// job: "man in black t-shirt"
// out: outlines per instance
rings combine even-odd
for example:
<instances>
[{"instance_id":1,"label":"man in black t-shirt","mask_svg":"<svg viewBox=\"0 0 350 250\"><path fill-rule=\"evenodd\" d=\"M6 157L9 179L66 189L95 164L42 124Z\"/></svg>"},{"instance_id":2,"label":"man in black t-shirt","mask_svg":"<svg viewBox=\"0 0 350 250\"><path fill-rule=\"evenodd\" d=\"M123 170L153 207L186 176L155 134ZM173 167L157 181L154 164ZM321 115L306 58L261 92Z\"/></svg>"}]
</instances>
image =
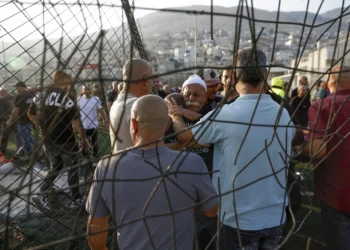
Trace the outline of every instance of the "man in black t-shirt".
<instances>
[{"instance_id":1,"label":"man in black t-shirt","mask_svg":"<svg viewBox=\"0 0 350 250\"><path fill-rule=\"evenodd\" d=\"M230 104L232 103L239 98L239 95L235 88L235 82L234 84L235 77L235 73L234 71L229 69L225 69L222 74L221 77L221 81L223 84L223 89L224 87L223 93L224 91L224 96L228 95L226 100L224 104Z\"/></svg>"},{"instance_id":2,"label":"man in black t-shirt","mask_svg":"<svg viewBox=\"0 0 350 250\"><path fill-rule=\"evenodd\" d=\"M309 127L308 126L308 110L311 105L311 103L310 98L306 95L308 94L308 90L306 86L300 85L298 88L298 95L292 98L290 102L290 104L294 112L295 111L296 112L296 116L298 120L300 125L305 128Z\"/></svg>"},{"instance_id":3,"label":"man in black t-shirt","mask_svg":"<svg viewBox=\"0 0 350 250\"><path fill-rule=\"evenodd\" d=\"M307 76L303 75L302 77L301 75L299 82L299 86L306 86L308 91L307 96L308 99L312 98L310 96L310 95L308 87L309 87L309 84ZM297 86L294 90L293 88L291 95L291 99L292 99L296 96L298 96L298 88Z\"/></svg>"},{"instance_id":4,"label":"man in black t-shirt","mask_svg":"<svg viewBox=\"0 0 350 250\"><path fill-rule=\"evenodd\" d=\"M45 152L50 162L51 168L40 187L42 194L35 200L46 208L50 209L50 200L45 191L50 189L59 173L62 168L68 168L68 181L74 201L71 205L71 208L75 209L83 205L83 200L81 199L78 185L79 181L78 170L74 167L78 162L78 153L79 149L74 135L73 126L79 134L81 144L86 151L87 142L84 131L81 124L80 119L79 112L67 89L71 86L71 79L69 75L61 71L55 73L53 81L53 87L49 88L45 91L41 92L36 95L28 113L31 120L41 129ZM37 112L40 108L41 112Z\"/></svg>"},{"instance_id":5,"label":"man in black t-shirt","mask_svg":"<svg viewBox=\"0 0 350 250\"><path fill-rule=\"evenodd\" d=\"M19 82L15 85L17 93L18 93L15 98L15 104L9 119L6 124L7 126L11 126L14 122L19 121L19 127L20 135L22 138L24 144L24 148L28 156L32 154L32 146L34 142L34 139L32 135L33 125L29 118L27 114L29 107L32 102L34 95L31 91L30 92L24 82Z\"/></svg>"}]
</instances>

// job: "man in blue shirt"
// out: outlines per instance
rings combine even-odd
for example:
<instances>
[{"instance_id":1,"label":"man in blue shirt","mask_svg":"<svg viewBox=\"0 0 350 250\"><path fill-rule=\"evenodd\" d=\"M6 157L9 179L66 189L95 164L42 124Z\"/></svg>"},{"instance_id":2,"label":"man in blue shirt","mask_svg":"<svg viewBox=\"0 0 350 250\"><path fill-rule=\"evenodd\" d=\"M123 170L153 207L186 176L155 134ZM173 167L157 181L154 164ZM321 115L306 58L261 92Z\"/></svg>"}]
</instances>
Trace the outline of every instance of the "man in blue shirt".
<instances>
[{"instance_id":1,"label":"man in blue shirt","mask_svg":"<svg viewBox=\"0 0 350 250\"><path fill-rule=\"evenodd\" d=\"M236 56L237 61L235 74L237 81L236 88L240 96L235 102L212 111L202 118L199 123L190 130L185 131L178 139L182 142L192 139L200 144L214 144L213 183L221 196L221 205L219 213L221 224L220 241L221 249L274 249L279 243L286 219L285 208L288 204L288 200L286 192L287 174L293 138L295 133L294 126L287 111L273 100L266 92L264 81L266 74L266 56L263 51L246 48L238 52ZM176 132L185 128L180 117L172 117L174 122Z\"/></svg>"}]
</instances>

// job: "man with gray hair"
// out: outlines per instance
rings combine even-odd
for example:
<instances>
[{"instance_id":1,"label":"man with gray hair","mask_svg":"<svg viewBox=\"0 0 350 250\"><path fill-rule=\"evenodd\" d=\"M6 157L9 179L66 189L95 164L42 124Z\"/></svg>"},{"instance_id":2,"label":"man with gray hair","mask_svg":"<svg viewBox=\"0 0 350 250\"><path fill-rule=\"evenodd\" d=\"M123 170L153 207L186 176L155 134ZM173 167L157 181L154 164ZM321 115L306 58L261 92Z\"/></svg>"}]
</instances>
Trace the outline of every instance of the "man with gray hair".
<instances>
[{"instance_id":1,"label":"man with gray hair","mask_svg":"<svg viewBox=\"0 0 350 250\"><path fill-rule=\"evenodd\" d=\"M123 150L134 145L129 132L131 108L134 102L140 97L151 93L153 85L153 70L150 64L145 60L138 58L134 58L125 63L123 70L123 78L124 82L122 91L112 105L110 112L110 133L112 149L112 152L115 153L119 150Z\"/></svg>"},{"instance_id":2,"label":"man with gray hair","mask_svg":"<svg viewBox=\"0 0 350 250\"><path fill-rule=\"evenodd\" d=\"M86 206L89 215L87 230L89 243L92 249L105 249L108 232L108 217L112 217L119 234L118 239L119 249L136 249L140 250L157 249L193 249L193 229L192 220L195 207L206 216L213 217L217 214L217 195L210 179L207 168L203 160L195 154L186 152L180 153L164 146L164 142L160 141L170 124L167 105L161 97L154 95L147 95L136 100L132 106L131 113L130 131L132 140L135 145L130 151L103 159L99 163L96 169Z\"/></svg>"},{"instance_id":3,"label":"man with gray hair","mask_svg":"<svg viewBox=\"0 0 350 250\"><path fill-rule=\"evenodd\" d=\"M306 75L304 75L300 77L299 82L299 86L303 86L307 87L307 90L309 90L308 88L309 84L308 79ZM298 87L296 87L296 88L292 90L291 97L291 99L295 97L296 96L298 96ZM307 98L310 99L310 93L307 93Z\"/></svg>"},{"instance_id":4,"label":"man with gray hair","mask_svg":"<svg viewBox=\"0 0 350 250\"><path fill-rule=\"evenodd\" d=\"M280 110L280 106L266 93L265 77L267 72L266 67L266 56L264 52L258 49L246 48L239 51L235 56L237 69L235 73L237 82L236 89L240 96L236 101L229 105L225 105L219 110L214 110L205 116L190 130L186 131L181 117L173 116L173 121L176 126L176 131L184 131L182 137L200 144L214 144L214 160L213 169L220 172L213 172L213 184L223 194L219 213L222 225L220 235L220 249L274 249L279 243L286 219L285 207L289 204L286 192L286 178L292 146L292 141L295 131L292 123L290 126L290 117L285 109Z\"/></svg>"}]
</instances>

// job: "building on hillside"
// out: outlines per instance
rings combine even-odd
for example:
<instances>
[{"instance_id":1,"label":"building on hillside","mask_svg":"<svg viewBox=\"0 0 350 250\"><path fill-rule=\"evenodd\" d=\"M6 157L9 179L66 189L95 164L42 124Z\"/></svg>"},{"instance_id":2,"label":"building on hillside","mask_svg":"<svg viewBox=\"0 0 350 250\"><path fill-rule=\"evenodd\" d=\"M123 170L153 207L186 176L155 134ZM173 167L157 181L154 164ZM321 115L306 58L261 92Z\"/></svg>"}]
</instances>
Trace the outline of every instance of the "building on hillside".
<instances>
[{"instance_id":1,"label":"building on hillside","mask_svg":"<svg viewBox=\"0 0 350 250\"><path fill-rule=\"evenodd\" d=\"M343 65L350 66L350 50L347 48L345 52L346 35L344 35L339 38L337 45L335 44L335 40L330 41L322 43L323 42L318 42L316 47L309 52L306 57L301 60L298 66L299 69L310 71L321 72L319 73L310 73L309 76L311 80L311 83L313 83L320 78L325 78L325 76L322 77L330 68L336 64L340 64L343 59ZM295 63L295 58L291 62L291 67L294 67Z\"/></svg>"}]
</instances>

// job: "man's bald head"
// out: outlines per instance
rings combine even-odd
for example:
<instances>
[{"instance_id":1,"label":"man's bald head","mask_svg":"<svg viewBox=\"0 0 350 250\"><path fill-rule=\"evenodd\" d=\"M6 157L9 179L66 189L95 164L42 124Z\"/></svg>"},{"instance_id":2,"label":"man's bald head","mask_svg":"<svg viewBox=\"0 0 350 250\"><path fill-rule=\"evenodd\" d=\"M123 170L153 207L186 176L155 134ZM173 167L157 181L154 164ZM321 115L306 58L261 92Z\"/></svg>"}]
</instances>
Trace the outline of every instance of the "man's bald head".
<instances>
[{"instance_id":1,"label":"man's bald head","mask_svg":"<svg viewBox=\"0 0 350 250\"><path fill-rule=\"evenodd\" d=\"M329 88L331 93L333 93L336 89L337 83L338 85L338 89L341 89L350 88L350 67L346 66L341 67L340 65L335 65L331 70L329 78L328 85Z\"/></svg>"},{"instance_id":2,"label":"man's bald head","mask_svg":"<svg viewBox=\"0 0 350 250\"><path fill-rule=\"evenodd\" d=\"M136 137L143 139L148 136L153 135L157 138L163 137L169 125L168 107L164 100L160 97L156 95L147 95L137 99L137 100L133 105L131 111L131 134L135 144Z\"/></svg>"},{"instance_id":3,"label":"man's bald head","mask_svg":"<svg viewBox=\"0 0 350 250\"><path fill-rule=\"evenodd\" d=\"M153 70L150 64L146 61L139 58L135 58L130 60L124 65L123 72L124 87L123 88L126 92L126 89L130 93L137 97L140 97L152 93L153 84L154 86L152 77L153 75Z\"/></svg>"},{"instance_id":4,"label":"man's bald head","mask_svg":"<svg viewBox=\"0 0 350 250\"><path fill-rule=\"evenodd\" d=\"M131 81L138 81L148 77L152 76L153 73L151 65L146 61L142 59L138 58L134 58L126 62L123 68L123 79L127 84Z\"/></svg>"}]
</instances>

